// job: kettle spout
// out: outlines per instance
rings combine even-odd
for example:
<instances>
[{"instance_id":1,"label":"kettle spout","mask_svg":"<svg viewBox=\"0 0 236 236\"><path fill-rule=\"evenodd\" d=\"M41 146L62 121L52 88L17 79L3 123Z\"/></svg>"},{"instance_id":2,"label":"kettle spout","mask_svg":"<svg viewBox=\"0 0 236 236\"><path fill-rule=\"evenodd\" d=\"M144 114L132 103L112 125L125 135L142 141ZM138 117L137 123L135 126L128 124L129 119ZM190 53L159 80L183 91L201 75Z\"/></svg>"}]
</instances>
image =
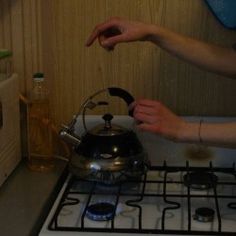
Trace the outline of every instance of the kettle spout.
<instances>
[{"instance_id":1,"label":"kettle spout","mask_svg":"<svg viewBox=\"0 0 236 236\"><path fill-rule=\"evenodd\" d=\"M66 128L62 129L59 133L59 135L65 142L70 144L74 146L78 146L81 142L81 138L77 135L70 131L69 129Z\"/></svg>"}]
</instances>

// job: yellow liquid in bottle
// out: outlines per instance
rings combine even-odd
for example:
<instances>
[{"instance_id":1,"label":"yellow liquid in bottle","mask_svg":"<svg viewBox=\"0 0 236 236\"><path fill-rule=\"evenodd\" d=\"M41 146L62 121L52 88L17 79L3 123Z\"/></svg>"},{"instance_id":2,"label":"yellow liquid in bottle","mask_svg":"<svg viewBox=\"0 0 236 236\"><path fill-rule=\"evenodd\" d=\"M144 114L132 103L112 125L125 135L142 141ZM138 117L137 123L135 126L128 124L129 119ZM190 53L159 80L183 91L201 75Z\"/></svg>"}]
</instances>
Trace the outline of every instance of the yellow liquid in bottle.
<instances>
[{"instance_id":1,"label":"yellow liquid in bottle","mask_svg":"<svg viewBox=\"0 0 236 236\"><path fill-rule=\"evenodd\" d=\"M41 172L50 170L54 167L53 154L52 131L50 127L51 123L49 117L49 101L46 99L42 100L36 100L32 102L29 106L28 111L28 119L29 123L28 130L28 146L29 152L28 161L28 165L31 170L37 171L41 171Z\"/></svg>"}]
</instances>

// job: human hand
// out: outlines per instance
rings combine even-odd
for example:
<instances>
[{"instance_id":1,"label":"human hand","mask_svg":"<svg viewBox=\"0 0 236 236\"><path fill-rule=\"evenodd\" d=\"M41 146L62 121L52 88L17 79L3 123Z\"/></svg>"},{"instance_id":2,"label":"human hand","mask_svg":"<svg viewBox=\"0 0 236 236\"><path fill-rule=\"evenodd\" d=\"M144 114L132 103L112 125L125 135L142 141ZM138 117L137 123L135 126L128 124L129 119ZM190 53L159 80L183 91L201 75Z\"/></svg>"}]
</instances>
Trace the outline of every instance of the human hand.
<instances>
[{"instance_id":1,"label":"human hand","mask_svg":"<svg viewBox=\"0 0 236 236\"><path fill-rule=\"evenodd\" d=\"M116 17L114 17L96 26L86 42L86 46L91 46L97 38L99 42L102 47L108 50L113 50L116 45L116 44L124 42L129 42L141 40L144 41L148 37L152 27L151 25L147 24L141 22L129 21Z\"/></svg>"},{"instance_id":2,"label":"human hand","mask_svg":"<svg viewBox=\"0 0 236 236\"><path fill-rule=\"evenodd\" d=\"M175 114L160 102L146 99L142 99L136 101L131 104L129 108L134 110L133 114L134 118L138 123L137 128L142 130L159 134L169 139L177 141L181 141L187 125L187 122Z\"/></svg>"}]
</instances>

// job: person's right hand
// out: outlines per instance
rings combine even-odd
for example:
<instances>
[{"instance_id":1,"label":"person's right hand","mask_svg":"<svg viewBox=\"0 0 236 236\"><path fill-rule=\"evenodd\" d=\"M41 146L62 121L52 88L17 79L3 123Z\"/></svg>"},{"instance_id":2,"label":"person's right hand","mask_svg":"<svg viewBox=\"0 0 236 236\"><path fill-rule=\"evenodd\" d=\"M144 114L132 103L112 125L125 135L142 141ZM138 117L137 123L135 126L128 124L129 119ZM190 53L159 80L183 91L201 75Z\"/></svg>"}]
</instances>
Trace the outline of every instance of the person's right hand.
<instances>
[{"instance_id":1,"label":"person's right hand","mask_svg":"<svg viewBox=\"0 0 236 236\"><path fill-rule=\"evenodd\" d=\"M129 21L116 17L114 17L96 26L86 42L86 46L91 46L97 38L99 42L102 47L108 50L113 50L116 44L124 42L143 41L147 39L150 33L151 29L152 26L150 24L146 24L141 22Z\"/></svg>"},{"instance_id":2,"label":"person's right hand","mask_svg":"<svg viewBox=\"0 0 236 236\"><path fill-rule=\"evenodd\" d=\"M176 141L180 141L185 136L186 128L187 126L189 130L189 124L185 120L178 116L163 104L159 101L152 100L148 99L140 99L133 102L129 107L130 110L133 110L133 116L137 123L137 128L146 131L154 133L159 134L168 139ZM195 131L193 129L193 134Z\"/></svg>"}]
</instances>

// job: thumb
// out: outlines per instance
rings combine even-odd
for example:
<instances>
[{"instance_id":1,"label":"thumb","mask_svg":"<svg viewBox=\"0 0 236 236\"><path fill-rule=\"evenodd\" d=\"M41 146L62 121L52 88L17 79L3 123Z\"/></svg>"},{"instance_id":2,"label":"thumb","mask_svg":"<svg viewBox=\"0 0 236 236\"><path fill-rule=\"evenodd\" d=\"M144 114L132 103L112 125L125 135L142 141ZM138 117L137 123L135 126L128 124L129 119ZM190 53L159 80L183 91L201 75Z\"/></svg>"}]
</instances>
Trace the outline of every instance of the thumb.
<instances>
[{"instance_id":1,"label":"thumb","mask_svg":"<svg viewBox=\"0 0 236 236\"><path fill-rule=\"evenodd\" d=\"M105 40L101 41L101 45L104 47L115 47L116 44L121 43L126 41L123 35L119 35L112 37L108 38Z\"/></svg>"}]
</instances>

